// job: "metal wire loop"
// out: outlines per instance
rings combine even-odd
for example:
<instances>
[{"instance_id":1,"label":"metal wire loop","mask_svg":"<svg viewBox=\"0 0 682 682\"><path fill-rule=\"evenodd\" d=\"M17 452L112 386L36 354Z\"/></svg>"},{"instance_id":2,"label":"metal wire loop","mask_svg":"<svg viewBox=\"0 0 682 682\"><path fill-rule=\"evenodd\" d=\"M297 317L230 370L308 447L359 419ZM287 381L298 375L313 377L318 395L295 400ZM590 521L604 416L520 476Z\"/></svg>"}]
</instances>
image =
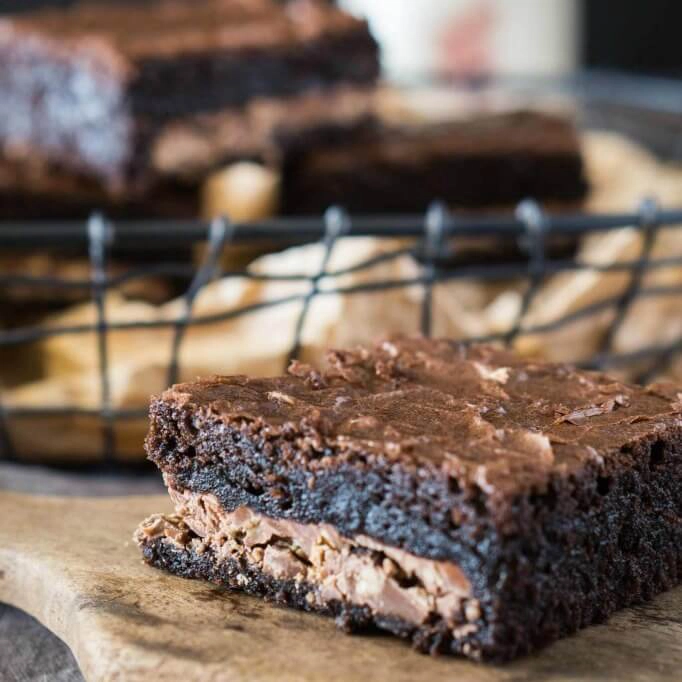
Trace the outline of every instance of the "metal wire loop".
<instances>
[{"instance_id":1,"label":"metal wire loop","mask_svg":"<svg viewBox=\"0 0 682 682\"><path fill-rule=\"evenodd\" d=\"M531 199L526 199L518 204L515 213L517 219L521 221L525 230L524 235L520 242L521 246L529 256L528 267L528 273L529 283L523 295L515 321L505 336L506 345L511 346L521 332L525 317L540 287L546 273L546 259L545 234L549 228L547 219L539 203Z\"/></svg>"},{"instance_id":2,"label":"metal wire loop","mask_svg":"<svg viewBox=\"0 0 682 682\"><path fill-rule=\"evenodd\" d=\"M185 335L187 327L191 324L193 307L196 297L203 287L215 276L225 244L232 237L234 228L227 218L221 216L215 218L210 222L207 239L207 247L202 261L184 295L185 304L183 314L177 319L171 347L171 356L168 369L168 385L172 385L177 382L180 370L179 358L181 345Z\"/></svg>"},{"instance_id":3,"label":"metal wire loop","mask_svg":"<svg viewBox=\"0 0 682 682\"><path fill-rule=\"evenodd\" d=\"M445 203L437 200L431 203L427 210L424 223L424 265L423 269L424 279L423 293L420 317L420 330L423 336L429 337L432 333L433 307L433 286L437 276L436 259L444 254L445 237L449 224L449 212Z\"/></svg>"},{"instance_id":4,"label":"metal wire loop","mask_svg":"<svg viewBox=\"0 0 682 682\"><path fill-rule=\"evenodd\" d=\"M639 219L638 226L642 234L642 243L639 260L633 265L628 283L621 296L617 301L613 320L603 337L596 360L597 365L603 364L605 355L612 350L616 336L622 327L631 309L632 304L638 296L642 288L644 275L648 268L656 238L659 225L659 209L657 201L652 197L646 197L639 202L637 211ZM665 363L664 356L658 358Z\"/></svg>"},{"instance_id":5,"label":"metal wire loop","mask_svg":"<svg viewBox=\"0 0 682 682\"><path fill-rule=\"evenodd\" d=\"M349 214L343 207L334 205L329 207L325 212L323 217L325 229L325 239L333 241L349 233L351 228L351 222Z\"/></svg>"},{"instance_id":6,"label":"metal wire loop","mask_svg":"<svg viewBox=\"0 0 682 682\"><path fill-rule=\"evenodd\" d=\"M524 227L524 234L520 240L522 248L530 257L530 265L535 269L544 262L545 255L545 234L548 229L548 221L539 203L532 199L527 199L520 202L517 206L515 213L518 220L521 221Z\"/></svg>"},{"instance_id":7,"label":"metal wire loop","mask_svg":"<svg viewBox=\"0 0 682 682\"><path fill-rule=\"evenodd\" d=\"M105 303L107 274L106 269L106 250L114 235L113 230L102 215L94 212L87 220L88 247L91 269L92 297L96 313L96 326L100 390L103 448L105 461L109 462L115 460L116 446L115 442L114 417L111 407L111 392L109 372L106 307Z\"/></svg>"},{"instance_id":8,"label":"metal wire loop","mask_svg":"<svg viewBox=\"0 0 682 682\"><path fill-rule=\"evenodd\" d=\"M444 242L450 221L450 214L447 205L441 201L433 201L427 209L425 224L425 258L432 262L442 254Z\"/></svg>"},{"instance_id":9,"label":"metal wire loop","mask_svg":"<svg viewBox=\"0 0 682 682\"><path fill-rule=\"evenodd\" d=\"M342 207L334 205L329 207L324 214L325 233L323 238L324 250L320 268L310 279L310 289L303 299L300 313L295 326L291 348L286 360L287 366L299 356L304 327L312 301L319 293L319 282L326 274L333 250L339 238L349 233L352 226L350 217L346 210Z\"/></svg>"},{"instance_id":10,"label":"metal wire loop","mask_svg":"<svg viewBox=\"0 0 682 682\"><path fill-rule=\"evenodd\" d=\"M644 197L640 202L638 208L638 213L640 217L639 225L644 230L653 229L658 226L659 222L660 206L655 197Z\"/></svg>"}]
</instances>

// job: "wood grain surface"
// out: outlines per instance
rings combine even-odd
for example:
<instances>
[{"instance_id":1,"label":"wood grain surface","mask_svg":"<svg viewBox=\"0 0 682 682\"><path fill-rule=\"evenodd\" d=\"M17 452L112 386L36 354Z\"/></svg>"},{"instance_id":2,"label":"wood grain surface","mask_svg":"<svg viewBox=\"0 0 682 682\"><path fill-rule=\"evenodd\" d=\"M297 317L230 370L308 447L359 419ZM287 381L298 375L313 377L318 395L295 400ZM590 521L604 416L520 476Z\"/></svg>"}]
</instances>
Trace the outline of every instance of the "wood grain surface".
<instances>
[{"instance_id":1,"label":"wood grain surface","mask_svg":"<svg viewBox=\"0 0 682 682\"><path fill-rule=\"evenodd\" d=\"M228 593L205 583L177 578L145 566L130 537L137 523L149 513L169 509L166 496L144 496L98 499L43 497L2 491L0 501L0 600L26 610L61 637L71 648L87 680L201 680L220 682L323 681L365 682L369 680L400 682L440 679L462 682L519 682L527 680L676 680L682 667L682 588L668 593L651 603L621 612L605 626L592 627L535 655L502 667L475 664L452 658L431 658L417 654L399 640L381 636L347 636L337 631L329 619L279 608L243 595Z\"/></svg>"},{"instance_id":2,"label":"wood grain surface","mask_svg":"<svg viewBox=\"0 0 682 682\"><path fill-rule=\"evenodd\" d=\"M85 682L80 670L70 650L60 639L27 613L6 604L0 604L0 681L5 682ZM97 467L84 469L62 469L0 461L0 491L6 490L55 495L100 497L104 496L165 493L165 489L156 469L151 466L147 469L123 470L119 467Z\"/></svg>"}]
</instances>

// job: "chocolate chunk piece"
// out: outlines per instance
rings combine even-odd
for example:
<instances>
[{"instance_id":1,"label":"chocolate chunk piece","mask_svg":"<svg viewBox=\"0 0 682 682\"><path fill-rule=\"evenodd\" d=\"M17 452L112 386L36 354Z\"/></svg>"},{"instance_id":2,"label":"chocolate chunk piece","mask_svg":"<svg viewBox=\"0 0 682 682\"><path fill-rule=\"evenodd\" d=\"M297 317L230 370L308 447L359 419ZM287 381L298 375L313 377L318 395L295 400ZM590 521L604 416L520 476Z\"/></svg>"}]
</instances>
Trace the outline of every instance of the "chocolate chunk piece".
<instances>
[{"instance_id":1,"label":"chocolate chunk piece","mask_svg":"<svg viewBox=\"0 0 682 682\"><path fill-rule=\"evenodd\" d=\"M445 340L399 339L368 348L329 353L329 367L321 373L298 363L289 375L277 378L219 377L173 387L152 401L147 453L162 471L178 516L147 520L135 534L147 562L180 575L204 578L304 609L336 615L341 626L352 631L376 626L407 638L421 651L457 653L476 659L507 660L541 646L677 584L682 557L682 394L627 385L602 374L578 371L568 366L530 362L489 346L465 346Z\"/></svg>"}]
</instances>

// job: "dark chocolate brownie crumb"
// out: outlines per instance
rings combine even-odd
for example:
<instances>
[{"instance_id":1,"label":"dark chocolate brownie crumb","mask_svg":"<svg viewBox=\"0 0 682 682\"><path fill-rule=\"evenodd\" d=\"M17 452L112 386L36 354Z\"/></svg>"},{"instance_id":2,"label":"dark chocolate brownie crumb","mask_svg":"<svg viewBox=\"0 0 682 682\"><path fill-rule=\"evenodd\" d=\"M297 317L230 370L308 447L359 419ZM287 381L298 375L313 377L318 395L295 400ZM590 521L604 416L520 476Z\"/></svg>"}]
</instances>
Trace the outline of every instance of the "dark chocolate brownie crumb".
<instances>
[{"instance_id":1,"label":"dark chocolate brownie crumb","mask_svg":"<svg viewBox=\"0 0 682 682\"><path fill-rule=\"evenodd\" d=\"M376 346L331 354L329 368L308 382L309 371L298 365L291 376L272 379L221 377L174 387L152 403L147 451L173 489L213 495L226 512L246 507L268 517L310 524L329 524L348 539L362 535L425 559L451 562L466 575L478 606L463 613L462 625L423 622L408 636L421 651L454 651L473 658L504 660L531 651L589 624L601 622L617 609L648 599L680 582L682 559L682 391L671 386L640 387L624 384L606 375L524 360L490 347L466 347L443 340L401 339ZM390 614L372 614L373 624L390 629ZM341 618L351 626L358 620L351 614Z\"/></svg>"}]
</instances>

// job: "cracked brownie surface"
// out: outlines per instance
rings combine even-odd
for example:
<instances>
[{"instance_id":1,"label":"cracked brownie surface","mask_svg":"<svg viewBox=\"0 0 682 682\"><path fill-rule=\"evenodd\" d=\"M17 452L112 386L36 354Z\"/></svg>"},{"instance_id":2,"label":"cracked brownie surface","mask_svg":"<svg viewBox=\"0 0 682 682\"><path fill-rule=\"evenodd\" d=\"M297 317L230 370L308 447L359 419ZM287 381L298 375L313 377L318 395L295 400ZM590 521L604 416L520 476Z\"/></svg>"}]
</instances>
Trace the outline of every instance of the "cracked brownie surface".
<instances>
[{"instance_id":1,"label":"cracked brownie surface","mask_svg":"<svg viewBox=\"0 0 682 682\"><path fill-rule=\"evenodd\" d=\"M147 453L163 472L179 516L147 520L135 535L148 562L183 576L205 578L301 608L335 614L347 629L382 628L410 639L422 651L458 653L488 660L505 660L529 651L670 587L679 580L682 495L679 470L682 453L682 394L669 384L640 388L566 366L531 362L487 346L466 347L445 340L399 339L372 347L331 353L325 372L295 363L287 376L270 379L218 377L173 387L152 402Z\"/></svg>"}]
</instances>

